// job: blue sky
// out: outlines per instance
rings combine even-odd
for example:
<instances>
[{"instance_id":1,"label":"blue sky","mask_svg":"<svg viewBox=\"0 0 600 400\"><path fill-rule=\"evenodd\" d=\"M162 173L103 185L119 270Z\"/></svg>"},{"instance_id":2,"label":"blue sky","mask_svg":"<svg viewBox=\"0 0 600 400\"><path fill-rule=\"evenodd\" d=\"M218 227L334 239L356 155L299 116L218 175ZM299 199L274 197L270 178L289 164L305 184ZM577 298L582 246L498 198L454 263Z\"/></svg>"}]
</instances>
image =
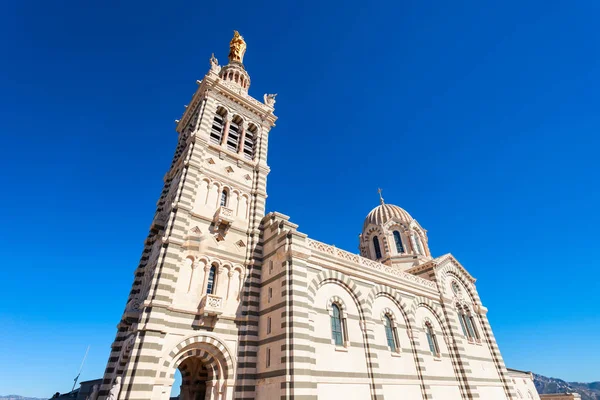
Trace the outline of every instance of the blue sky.
<instances>
[{"instance_id":1,"label":"blue sky","mask_svg":"<svg viewBox=\"0 0 600 400\"><path fill-rule=\"evenodd\" d=\"M377 187L383 187L386 201L406 208L427 230L434 255L450 252L473 274L507 366L571 380L600 380L597 361L600 354L597 261L600 191L598 187L600 32L597 28L600 3L591 1L422 2L361 2L352 0L338 3L239 2L133 2L19 1L0 4L0 160L5 183L0 205L4 211L0 245L3 254L0 305L0 394L45 396L69 390L88 343L92 346L81 379L101 377L126 299L176 140L173 121L179 118L206 70L212 51L224 64L233 28L241 31L249 45L244 62L252 78L250 94L278 93L276 111L279 119L270 139L267 209L290 215L301 231L316 239L356 252L363 217L378 204Z\"/></svg>"}]
</instances>

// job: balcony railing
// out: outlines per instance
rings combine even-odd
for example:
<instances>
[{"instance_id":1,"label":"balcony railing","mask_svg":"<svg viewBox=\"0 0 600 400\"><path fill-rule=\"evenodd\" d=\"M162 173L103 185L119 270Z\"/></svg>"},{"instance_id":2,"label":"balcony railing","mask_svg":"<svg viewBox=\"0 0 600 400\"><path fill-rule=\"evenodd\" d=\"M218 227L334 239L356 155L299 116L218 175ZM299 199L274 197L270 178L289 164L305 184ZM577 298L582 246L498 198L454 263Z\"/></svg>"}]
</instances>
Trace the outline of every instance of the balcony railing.
<instances>
[{"instance_id":1,"label":"balcony railing","mask_svg":"<svg viewBox=\"0 0 600 400\"><path fill-rule=\"evenodd\" d=\"M233 210L223 206L222 206L217 209L217 210L214 217L214 222L216 226L224 225L228 226L232 224L234 220L234 214Z\"/></svg>"}]
</instances>

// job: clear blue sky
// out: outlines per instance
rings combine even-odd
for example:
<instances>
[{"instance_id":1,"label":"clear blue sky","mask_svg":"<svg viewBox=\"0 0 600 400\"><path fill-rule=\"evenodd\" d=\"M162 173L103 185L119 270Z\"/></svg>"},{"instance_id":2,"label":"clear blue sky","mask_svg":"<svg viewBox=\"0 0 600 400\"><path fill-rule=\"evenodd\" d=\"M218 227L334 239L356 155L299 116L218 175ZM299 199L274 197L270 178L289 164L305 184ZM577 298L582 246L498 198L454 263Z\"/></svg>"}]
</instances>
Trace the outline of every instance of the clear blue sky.
<instances>
[{"instance_id":1,"label":"clear blue sky","mask_svg":"<svg viewBox=\"0 0 600 400\"><path fill-rule=\"evenodd\" d=\"M569 380L599 381L600 327L597 263L599 214L600 50L600 3L593 1L424 2L420 1L363 2L352 1L298 5L254 2L158 2L4 1L0 7L0 160L4 180L0 205L3 212L0 313L0 393L42 396L69 390L87 344L92 344L82 380L101 377L155 208L176 141L174 126L208 67L212 51L224 64L233 28L241 31L248 43L245 64L252 78L250 93L261 100L263 92L278 93L276 113L280 117L270 139L267 209L285 213L311 237L355 252L365 214L378 204L377 187L383 187L386 201L406 208L428 231L433 254L453 253L474 276L507 365Z\"/></svg>"}]
</instances>

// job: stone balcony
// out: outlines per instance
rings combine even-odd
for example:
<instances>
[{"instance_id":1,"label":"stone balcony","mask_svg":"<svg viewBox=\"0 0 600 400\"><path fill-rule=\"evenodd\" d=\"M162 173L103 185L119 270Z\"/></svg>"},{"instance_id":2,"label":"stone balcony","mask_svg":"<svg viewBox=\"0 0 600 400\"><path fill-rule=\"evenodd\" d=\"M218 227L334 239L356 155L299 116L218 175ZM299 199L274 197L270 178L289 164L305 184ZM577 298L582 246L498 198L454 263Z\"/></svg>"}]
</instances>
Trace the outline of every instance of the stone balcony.
<instances>
[{"instance_id":1,"label":"stone balcony","mask_svg":"<svg viewBox=\"0 0 600 400\"><path fill-rule=\"evenodd\" d=\"M224 303L222 297L210 294L206 294L201 301L199 309L199 313L205 316L217 316L223 313Z\"/></svg>"},{"instance_id":2,"label":"stone balcony","mask_svg":"<svg viewBox=\"0 0 600 400\"><path fill-rule=\"evenodd\" d=\"M152 223L152 228L155 228L159 230L165 228L168 220L169 214L168 212L163 212L161 213L156 215Z\"/></svg>"},{"instance_id":3,"label":"stone balcony","mask_svg":"<svg viewBox=\"0 0 600 400\"><path fill-rule=\"evenodd\" d=\"M234 214L233 210L223 206L220 206L217 210L215 214L213 219L215 226L219 227L223 226L227 228L234 222Z\"/></svg>"}]
</instances>

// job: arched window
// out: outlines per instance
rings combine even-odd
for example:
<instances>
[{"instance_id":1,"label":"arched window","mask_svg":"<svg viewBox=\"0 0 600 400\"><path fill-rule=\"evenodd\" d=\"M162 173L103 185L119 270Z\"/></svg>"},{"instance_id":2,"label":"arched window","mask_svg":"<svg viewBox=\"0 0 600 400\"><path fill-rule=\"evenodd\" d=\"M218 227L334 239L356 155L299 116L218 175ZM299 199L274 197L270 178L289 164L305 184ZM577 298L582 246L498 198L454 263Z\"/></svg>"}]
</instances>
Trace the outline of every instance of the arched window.
<instances>
[{"instance_id":1,"label":"arched window","mask_svg":"<svg viewBox=\"0 0 600 400\"><path fill-rule=\"evenodd\" d=\"M379 241L377 236L374 236L373 239L373 243L375 254L376 259L380 259L382 256Z\"/></svg>"},{"instance_id":2,"label":"arched window","mask_svg":"<svg viewBox=\"0 0 600 400\"><path fill-rule=\"evenodd\" d=\"M396 247L396 249L399 254L404 252L403 246L402 243L401 236L399 231L394 231L393 234Z\"/></svg>"},{"instance_id":3,"label":"arched window","mask_svg":"<svg viewBox=\"0 0 600 400\"><path fill-rule=\"evenodd\" d=\"M472 316L466 308L459 305L457 305L459 321L464 335L470 342L474 339L479 340L480 338L479 334L475 326L475 322Z\"/></svg>"},{"instance_id":4,"label":"arched window","mask_svg":"<svg viewBox=\"0 0 600 400\"><path fill-rule=\"evenodd\" d=\"M426 334L430 350L434 356L439 357L440 355L439 345L438 344L436 335L430 322L426 323Z\"/></svg>"},{"instance_id":5,"label":"arched window","mask_svg":"<svg viewBox=\"0 0 600 400\"><path fill-rule=\"evenodd\" d=\"M237 152L239 148L239 144L241 137L241 133L243 121L240 117L236 115L231 122L230 125L227 138L227 149L234 152Z\"/></svg>"},{"instance_id":6,"label":"arched window","mask_svg":"<svg viewBox=\"0 0 600 400\"><path fill-rule=\"evenodd\" d=\"M215 284L215 279L216 267L212 266L209 271L209 274L207 284L207 288L206 293L209 294L214 294Z\"/></svg>"},{"instance_id":7,"label":"arched window","mask_svg":"<svg viewBox=\"0 0 600 400\"><path fill-rule=\"evenodd\" d=\"M226 111L223 107L219 107L214 117L213 122L211 129L210 138L211 142L220 145L221 143L225 125L225 119Z\"/></svg>"},{"instance_id":8,"label":"arched window","mask_svg":"<svg viewBox=\"0 0 600 400\"><path fill-rule=\"evenodd\" d=\"M459 305L457 305L458 313L458 317L462 330L463 334L465 337L469 337L469 335L466 326L465 316L461 306Z\"/></svg>"},{"instance_id":9,"label":"arched window","mask_svg":"<svg viewBox=\"0 0 600 400\"><path fill-rule=\"evenodd\" d=\"M258 129L255 125L251 124L247 128L244 139L243 148L244 157L249 160L253 160L255 153L255 146L256 140L258 133Z\"/></svg>"},{"instance_id":10,"label":"arched window","mask_svg":"<svg viewBox=\"0 0 600 400\"><path fill-rule=\"evenodd\" d=\"M398 340L396 327L393 324L391 319L389 315L384 315L384 324L387 342L388 346L392 352L398 352Z\"/></svg>"},{"instance_id":11,"label":"arched window","mask_svg":"<svg viewBox=\"0 0 600 400\"><path fill-rule=\"evenodd\" d=\"M344 333L341 313L340 309L338 305L334 303L332 306L331 323L332 337L336 346L344 346Z\"/></svg>"},{"instance_id":12,"label":"arched window","mask_svg":"<svg viewBox=\"0 0 600 400\"><path fill-rule=\"evenodd\" d=\"M220 206L226 207L227 205L228 198L228 194L226 189L223 189L222 194L221 192Z\"/></svg>"}]
</instances>

